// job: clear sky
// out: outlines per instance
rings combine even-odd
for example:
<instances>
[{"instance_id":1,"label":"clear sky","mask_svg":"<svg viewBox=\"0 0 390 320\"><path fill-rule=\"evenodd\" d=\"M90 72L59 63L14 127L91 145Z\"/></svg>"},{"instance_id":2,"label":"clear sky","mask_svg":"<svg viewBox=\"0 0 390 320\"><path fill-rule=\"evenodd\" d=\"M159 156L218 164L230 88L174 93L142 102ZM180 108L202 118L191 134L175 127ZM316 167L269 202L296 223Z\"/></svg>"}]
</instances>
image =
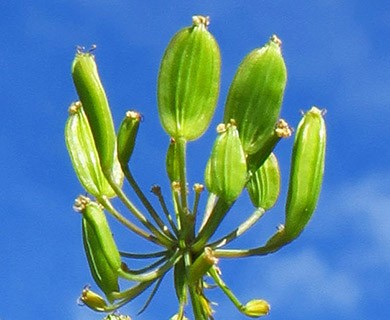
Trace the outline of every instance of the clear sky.
<instances>
[{"instance_id":1,"label":"clear sky","mask_svg":"<svg viewBox=\"0 0 390 320\"><path fill-rule=\"evenodd\" d=\"M258 0L191 1L73 0L61 1L1 1L0 8L0 90L1 94L0 159L0 200L2 204L0 230L0 320L45 319L69 320L102 319L100 315L77 305L76 301L85 283L93 284L82 248L80 218L72 209L73 199L83 191L74 174L64 143L63 130L69 104L77 98L70 78L70 68L76 45L97 45L96 57L117 126L126 110L135 108L144 115L133 163L135 175L146 190L155 182L167 187L163 162L169 139L158 123L155 92L159 61L169 40L178 29L190 24L192 14L211 15L210 30L219 42L223 59L221 93L218 109L211 128L199 141L190 145L190 183L202 182L202 172L215 133L214 127L222 118L222 110L229 84L240 61L249 51L264 44L273 33L283 40L283 52L289 73L282 115L294 127L299 122L300 112L314 105L327 109L328 145L325 179L318 209L309 226L298 240L274 255L236 261L222 260L220 264L226 281L244 302L254 297L267 299L273 307L268 319L367 319L384 320L390 317L390 169L389 165L390 67L390 2L386 0L363 1L355 0L270 1ZM177 305L169 274L148 310L136 319L166 319L175 313ZM284 183L280 202L240 244L244 246L260 245L282 221L286 187ZM244 319L223 295L216 290L209 297L217 302L216 319ZM283 182L287 182L292 138L276 148L283 174ZM227 230L250 213L251 207L245 198L230 214L224 225ZM117 236L122 249L135 250L142 246L130 235ZM143 296L121 311L134 316L147 297Z\"/></svg>"}]
</instances>

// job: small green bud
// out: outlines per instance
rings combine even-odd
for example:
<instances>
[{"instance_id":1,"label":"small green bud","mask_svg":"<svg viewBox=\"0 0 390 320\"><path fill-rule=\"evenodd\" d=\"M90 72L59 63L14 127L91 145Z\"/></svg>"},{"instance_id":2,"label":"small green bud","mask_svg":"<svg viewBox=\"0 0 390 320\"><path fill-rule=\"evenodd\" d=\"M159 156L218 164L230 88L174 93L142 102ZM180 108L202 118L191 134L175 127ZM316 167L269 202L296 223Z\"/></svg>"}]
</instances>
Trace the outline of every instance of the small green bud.
<instances>
[{"instance_id":1,"label":"small green bud","mask_svg":"<svg viewBox=\"0 0 390 320\"><path fill-rule=\"evenodd\" d=\"M258 208L263 208L264 210L268 210L274 206L279 196L280 188L280 172L278 162L276 157L272 152L267 159L263 164L253 175L246 186L251 200L253 205Z\"/></svg>"},{"instance_id":2,"label":"small green bud","mask_svg":"<svg viewBox=\"0 0 390 320\"><path fill-rule=\"evenodd\" d=\"M323 116L323 111L313 106L309 111L305 113L298 126L295 138L292 156L288 194L286 205L286 214L285 233L292 239L296 238L304 229L311 217L316 207L321 188L324 170L325 161L326 139L326 128Z\"/></svg>"},{"instance_id":3,"label":"small green bud","mask_svg":"<svg viewBox=\"0 0 390 320\"><path fill-rule=\"evenodd\" d=\"M79 180L82 185L87 192L96 197L106 196L111 197L117 196L112 189L105 177L102 171L99 158L88 120L84 111L84 109L79 101L72 104L69 109L69 117L66 123L65 130L65 138L67 147L74 169ZM113 171L114 179L119 186L123 183L123 174L118 162L119 161L115 161Z\"/></svg>"},{"instance_id":4,"label":"small green bud","mask_svg":"<svg viewBox=\"0 0 390 320\"><path fill-rule=\"evenodd\" d=\"M81 49L78 49L72 65L72 75L74 84L79 97L90 125L99 157L102 169L105 174L111 174L115 156L115 142L116 142L114 126L108 101L102 84L100 79L95 61L95 57L89 52L82 52Z\"/></svg>"},{"instance_id":5,"label":"small green bud","mask_svg":"<svg viewBox=\"0 0 390 320\"><path fill-rule=\"evenodd\" d=\"M97 284L110 300L110 294L119 291L118 276L118 271L121 266L121 260L120 255L113 237L105 215L99 204L91 201L83 195L75 200L75 209L82 213L82 227L84 247L92 276Z\"/></svg>"},{"instance_id":6,"label":"small green bud","mask_svg":"<svg viewBox=\"0 0 390 320\"><path fill-rule=\"evenodd\" d=\"M205 175L205 183L208 190L228 202L234 202L241 193L246 183L247 171L245 156L241 143L237 129L234 123L229 123L228 125L220 124L217 129L218 135L215 142L209 159L206 166Z\"/></svg>"},{"instance_id":7,"label":"small green bud","mask_svg":"<svg viewBox=\"0 0 390 320\"><path fill-rule=\"evenodd\" d=\"M108 306L106 301L105 301L103 297L102 297L96 293L90 290L89 286L85 286L83 290L80 299L81 302L90 308L95 311L101 312L105 312L106 311Z\"/></svg>"},{"instance_id":8,"label":"small green bud","mask_svg":"<svg viewBox=\"0 0 390 320\"><path fill-rule=\"evenodd\" d=\"M208 127L215 110L219 93L220 75L220 54L217 42L207 29L209 21L207 17L195 16L193 20L193 25L179 31L171 40L163 56L160 67L157 92L159 116L163 127L168 134L175 139L182 138L186 140L194 140L201 136Z\"/></svg>"},{"instance_id":9,"label":"small green bud","mask_svg":"<svg viewBox=\"0 0 390 320\"><path fill-rule=\"evenodd\" d=\"M126 167L134 150L136 138L141 120L141 114L137 112L133 111L127 111L126 115L119 128L117 138L117 149L118 159L122 167Z\"/></svg>"},{"instance_id":10,"label":"small green bud","mask_svg":"<svg viewBox=\"0 0 390 320\"><path fill-rule=\"evenodd\" d=\"M247 55L241 63L231 84L225 106L224 121L226 123L232 119L236 122L242 144L246 154L255 154L261 147L273 134L274 128L279 116L285 87L287 79L287 73L285 64L280 49L281 41L274 35L264 47L254 50Z\"/></svg>"},{"instance_id":11,"label":"small green bud","mask_svg":"<svg viewBox=\"0 0 390 320\"><path fill-rule=\"evenodd\" d=\"M267 301L263 300L255 299L250 301L243 307L242 312L247 316L255 318L263 316L268 315L270 310L270 306Z\"/></svg>"}]
</instances>

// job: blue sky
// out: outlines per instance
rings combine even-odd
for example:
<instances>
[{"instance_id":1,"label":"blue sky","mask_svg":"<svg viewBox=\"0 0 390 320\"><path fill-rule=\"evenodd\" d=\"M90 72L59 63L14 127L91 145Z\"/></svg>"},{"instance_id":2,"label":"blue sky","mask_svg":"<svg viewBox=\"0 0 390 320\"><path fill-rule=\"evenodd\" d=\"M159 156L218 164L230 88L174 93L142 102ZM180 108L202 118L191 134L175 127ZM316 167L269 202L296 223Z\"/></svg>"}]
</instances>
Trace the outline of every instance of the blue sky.
<instances>
[{"instance_id":1,"label":"blue sky","mask_svg":"<svg viewBox=\"0 0 390 320\"><path fill-rule=\"evenodd\" d=\"M390 2L385 0L367 1L350 0L292 1L234 0L214 1L132 1L128 0L96 1L3 1L0 5L0 79L2 122L0 129L1 162L0 171L1 230L0 237L0 319L55 319L62 320L101 319L102 316L75 304L83 285L92 282L82 248L79 216L71 210L74 198L83 191L72 170L63 139L63 130L69 104L77 98L69 74L76 45L97 45L96 56L117 126L126 110L135 109L145 115L133 163L135 173L144 189L157 182L166 187L163 161L168 140L158 121L155 92L159 61L169 40L178 29L190 24L192 14L211 15L210 30L219 42L223 61L221 92L218 110L212 126L202 139L190 145L190 182L200 182L214 135L214 127L220 120L228 86L241 59L251 50L264 44L273 33L283 40L283 53L290 73L281 115L296 127L301 111L316 105L327 109L328 147L325 180L318 209L308 228L297 241L274 255L236 261L222 260L220 264L226 281L243 301L257 297L266 299L273 305L269 319L388 319L390 291L390 169L389 165L390 67ZM280 202L240 244L250 246L261 244L282 220L286 188L284 184ZM176 303L171 281L168 276L160 292L147 311L136 319L166 319L176 311ZM209 297L217 302L216 319L244 319L221 293L213 291ZM287 181L292 139L277 147L276 151L283 171L283 182ZM229 229L251 210L246 198L227 218L223 228ZM118 228L118 241L124 249L137 249L140 245L132 236L121 235ZM145 296L122 310L134 316L142 305Z\"/></svg>"}]
</instances>

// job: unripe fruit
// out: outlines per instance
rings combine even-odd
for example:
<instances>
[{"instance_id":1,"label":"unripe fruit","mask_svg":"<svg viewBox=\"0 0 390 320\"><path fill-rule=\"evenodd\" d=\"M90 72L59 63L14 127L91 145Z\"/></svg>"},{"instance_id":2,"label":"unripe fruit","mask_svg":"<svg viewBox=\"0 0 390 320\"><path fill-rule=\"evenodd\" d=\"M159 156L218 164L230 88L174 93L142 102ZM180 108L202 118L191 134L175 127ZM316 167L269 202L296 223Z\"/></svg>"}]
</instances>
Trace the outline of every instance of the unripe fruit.
<instances>
[{"instance_id":1,"label":"unripe fruit","mask_svg":"<svg viewBox=\"0 0 390 320\"><path fill-rule=\"evenodd\" d=\"M285 87L287 79L287 73L285 64L280 49L281 41L274 35L264 47L254 50L247 55L241 63L231 84L225 106L224 121L226 123L232 119L236 122L244 150L246 154L255 154L273 133L275 125L279 117Z\"/></svg>"},{"instance_id":2,"label":"unripe fruit","mask_svg":"<svg viewBox=\"0 0 390 320\"><path fill-rule=\"evenodd\" d=\"M286 215L285 232L289 238L296 238L303 230L310 219L316 207L318 200L321 188L325 162L326 138L326 129L323 117L323 111L313 106L304 116L300 122L296 133L292 157L288 195L286 206Z\"/></svg>"},{"instance_id":3,"label":"unripe fruit","mask_svg":"<svg viewBox=\"0 0 390 320\"><path fill-rule=\"evenodd\" d=\"M214 113L219 93L221 59L218 45L214 38L207 30L208 17L194 16L193 25L181 30L173 37L166 50L160 66L157 91L159 116L163 127L168 134L175 139L183 138L187 140L194 140L201 136L208 127Z\"/></svg>"},{"instance_id":4,"label":"unripe fruit","mask_svg":"<svg viewBox=\"0 0 390 320\"><path fill-rule=\"evenodd\" d=\"M99 157L102 169L105 174L110 174L113 166L115 154L115 144L116 140L114 126L107 98L102 84L100 79L95 61L95 57L89 52L82 52L79 48L72 65L72 76L75 87L89 122Z\"/></svg>"},{"instance_id":5,"label":"unripe fruit","mask_svg":"<svg viewBox=\"0 0 390 320\"><path fill-rule=\"evenodd\" d=\"M222 198L227 202L233 202L241 193L246 183L247 169L244 151L242 147L238 132L234 123L230 123L227 125L222 124L218 126L217 130L219 134L214 144L211 155L206 166L205 175L205 183L208 190L213 193Z\"/></svg>"},{"instance_id":6,"label":"unripe fruit","mask_svg":"<svg viewBox=\"0 0 390 320\"><path fill-rule=\"evenodd\" d=\"M270 155L260 168L254 173L246 186L251 200L253 205L258 208L263 208L264 210L268 210L274 206L279 196L280 188L280 172L278 162L276 157L272 152Z\"/></svg>"},{"instance_id":7,"label":"unripe fruit","mask_svg":"<svg viewBox=\"0 0 390 320\"><path fill-rule=\"evenodd\" d=\"M121 258L103 210L97 203L90 201L87 197L80 196L76 201L75 208L82 213L82 227L84 247L91 272L96 283L106 295L109 299L111 293L119 291L118 276L118 271L121 267Z\"/></svg>"},{"instance_id":8,"label":"unripe fruit","mask_svg":"<svg viewBox=\"0 0 390 320\"><path fill-rule=\"evenodd\" d=\"M69 109L69 117L66 123L65 130L65 135L66 145L76 174L85 190L92 195L98 198L103 196L110 197L117 196L106 179L102 171L99 158L89 123L84 111L83 107L79 101L72 104ZM113 170L113 174L114 180L118 185L122 185L123 181L123 173L117 160L115 159Z\"/></svg>"},{"instance_id":9,"label":"unripe fruit","mask_svg":"<svg viewBox=\"0 0 390 320\"><path fill-rule=\"evenodd\" d=\"M132 111L128 111L120 126L117 136L117 151L118 159L122 167L126 167L128 163L133 152L138 131L141 120L141 116L138 112Z\"/></svg>"}]
</instances>

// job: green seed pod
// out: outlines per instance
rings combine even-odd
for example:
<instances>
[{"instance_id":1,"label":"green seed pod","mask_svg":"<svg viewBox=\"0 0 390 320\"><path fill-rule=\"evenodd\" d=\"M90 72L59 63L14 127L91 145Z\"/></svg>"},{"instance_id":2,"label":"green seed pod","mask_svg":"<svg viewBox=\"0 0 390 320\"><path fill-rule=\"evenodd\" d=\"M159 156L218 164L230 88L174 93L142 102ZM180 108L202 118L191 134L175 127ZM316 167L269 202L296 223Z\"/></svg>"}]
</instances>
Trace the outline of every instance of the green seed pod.
<instances>
[{"instance_id":1,"label":"green seed pod","mask_svg":"<svg viewBox=\"0 0 390 320\"><path fill-rule=\"evenodd\" d=\"M278 143L282 138L289 138L292 134L293 130L284 119L279 119L273 131L273 134L268 137L268 139L265 139L259 150L256 153L248 155L247 160L248 171L253 174L259 169L272 152Z\"/></svg>"},{"instance_id":2,"label":"green seed pod","mask_svg":"<svg viewBox=\"0 0 390 320\"><path fill-rule=\"evenodd\" d=\"M111 293L119 291L118 276L118 271L121 267L121 260L120 255L113 237L105 215L99 204L91 201L84 196L80 196L75 203L75 209L82 213L82 230L84 247L92 276L97 284L110 300Z\"/></svg>"},{"instance_id":3,"label":"green seed pod","mask_svg":"<svg viewBox=\"0 0 390 320\"><path fill-rule=\"evenodd\" d=\"M275 35L264 47L254 50L247 55L241 63L238 69L230 87L225 107L224 118L225 124L233 118L236 122L237 126L245 153L250 154L256 153L272 134L280 112L287 76L286 67L282 56L280 47L281 41Z\"/></svg>"},{"instance_id":4,"label":"green seed pod","mask_svg":"<svg viewBox=\"0 0 390 320\"><path fill-rule=\"evenodd\" d=\"M208 32L207 27L209 21L207 17L195 16L193 20L193 25L179 31L171 40L162 59L158 79L158 86L157 90L159 115L163 127L168 134L175 139L182 138L186 140L194 140L201 136L208 127L215 110L219 93L221 59L218 44L212 35Z\"/></svg>"},{"instance_id":5,"label":"green seed pod","mask_svg":"<svg viewBox=\"0 0 390 320\"><path fill-rule=\"evenodd\" d=\"M278 162L276 157L272 152L267 159L263 164L253 175L246 186L251 200L253 205L258 208L263 208L264 210L268 210L274 206L279 196L280 188L280 172Z\"/></svg>"},{"instance_id":6,"label":"green seed pod","mask_svg":"<svg viewBox=\"0 0 390 320\"><path fill-rule=\"evenodd\" d=\"M166 169L168 177L171 182L180 181L180 170L178 161L177 146L176 141L172 138L171 138L166 157Z\"/></svg>"},{"instance_id":7,"label":"green seed pod","mask_svg":"<svg viewBox=\"0 0 390 320\"><path fill-rule=\"evenodd\" d=\"M316 207L321 188L325 161L326 137L326 128L323 116L323 111L313 106L303 117L298 126L295 138L292 157L288 195L286 205L286 214L285 233L291 239L296 238L303 230L310 219Z\"/></svg>"},{"instance_id":8,"label":"green seed pod","mask_svg":"<svg viewBox=\"0 0 390 320\"><path fill-rule=\"evenodd\" d=\"M114 126L107 98L99 76L94 56L89 52L83 52L78 49L72 65L72 75L74 84L79 97L84 109L90 125L99 157L102 169L105 175L110 174L112 169L115 155L115 133Z\"/></svg>"},{"instance_id":9,"label":"green seed pod","mask_svg":"<svg viewBox=\"0 0 390 320\"><path fill-rule=\"evenodd\" d=\"M87 192L98 198L102 196L113 197L116 195L106 179L102 171L99 158L88 120L86 116L83 108L80 102L74 102L69 109L69 117L66 123L65 130L65 138L68 151L76 174L80 182ZM113 172L114 179L119 186L123 183L123 174L118 162L119 161L115 161Z\"/></svg>"},{"instance_id":10,"label":"green seed pod","mask_svg":"<svg viewBox=\"0 0 390 320\"><path fill-rule=\"evenodd\" d=\"M238 132L236 126L232 123L226 125L222 124L218 126L217 130L219 134L214 144L211 155L206 166L205 175L205 183L208 190L213 193L222 198L229 203L234 201L241 193L245 185L247 176L247 170L244 151L242 147Z\"/></svg>"},{"instance_id":11,"label":"green seed pod","mask_svg":"<svg viewBox=\"0 0 390 320\"><path fill-rule=\"evenodd\" d=\"M134 150L136 138L138 131L141 119L141 114L137 112L133 111L127 111L126 115L119 128L117 138L117 149L118 159L122 167L126 167Z\"/></svg>"}]
</instances>

